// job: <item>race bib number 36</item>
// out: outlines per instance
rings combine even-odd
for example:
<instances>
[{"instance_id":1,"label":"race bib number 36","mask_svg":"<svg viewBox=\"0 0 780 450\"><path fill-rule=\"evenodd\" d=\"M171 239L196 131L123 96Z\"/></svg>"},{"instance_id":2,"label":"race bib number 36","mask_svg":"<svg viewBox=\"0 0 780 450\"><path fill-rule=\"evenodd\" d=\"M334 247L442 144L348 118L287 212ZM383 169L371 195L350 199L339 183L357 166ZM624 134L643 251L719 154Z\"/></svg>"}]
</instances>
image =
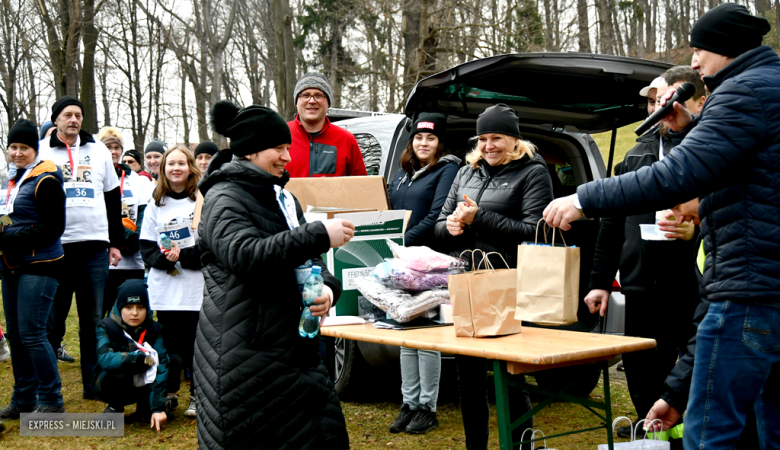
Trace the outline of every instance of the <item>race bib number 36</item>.
<instances>
[{"instance_id":1,"label":"race bib number 36","mask_svg":"<svg viewBox=\"0 0 780 450\"><path fill-rule=\"evenodd\" d=\"M69 207L76 206L93 207L95 204L95 191L92 183L74 182L65 183L66 201L66 206Z\"/></svg>"}]
</instances>

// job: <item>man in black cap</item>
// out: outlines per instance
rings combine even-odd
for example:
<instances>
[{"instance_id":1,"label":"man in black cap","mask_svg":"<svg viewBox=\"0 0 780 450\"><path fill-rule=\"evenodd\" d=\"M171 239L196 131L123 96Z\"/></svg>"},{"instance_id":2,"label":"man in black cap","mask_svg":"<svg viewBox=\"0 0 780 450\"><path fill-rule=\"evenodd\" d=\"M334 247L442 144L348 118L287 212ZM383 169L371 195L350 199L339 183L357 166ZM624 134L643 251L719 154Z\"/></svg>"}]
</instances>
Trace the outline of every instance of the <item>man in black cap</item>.
<instances>
[{"instance_id":1,"label":"man in black cap","mask_svg":"<svg viewBox=\"0 0 780 450\"><path fill-rule=\"evenodd\" d=\"M60 360L72 362L73 358L66 354L61 344L66 328L65 324L75 292L79 323L79 341L81 352L81 367L84 399L97 399L97 394L92 387L92 370L96 362L95 327L100 317L105 281L108 275L109 264L115 266L122 260L120 249L124 244L124 228L122 224L120 186L109 151L103 143L94 139L92 135L82 130L83 107L77 99L64 95L53 104L51 118L56 128L51 137L40 141L40 158L50 160L60 167L65 176L66 208L66 225L62 240L65 256L64 271L59 274L59 285L55 296L48 331L48 337ZM77 175L90 173L89 180L78 180Z\"/></svg>"},{"instance_id":2,"label":"man in black cap","mask_svg":"<svg viewBox=\"0 0 780 450\"><path fill-rule=\"evenodd\" d=\"M553 201L544 212L547 222L566 230L578 218L647 212L679 204L698 196L704 249L703 285L711 306L697 330L697 347L685 422L685 449L734 449L744 427L748 408L755 407L759 436L764 448L776 448L780 440L780 233L780 104L780 58L769 46L761 46L762 38L771 28L766 19L750 15L745 7L727 2L705 13L692 28L690 43L694 50L691 68L698 70L710 93L699 118L690 115L680 103L663 121L674 131L693 127L684 140L664 160L633 173L580 185L576 195ZM667 427L677 421L676 406L670 403L673 409L660 416ZM672 95L671 89L660 102L664 105Z\"/></svg>"}]
</instances>

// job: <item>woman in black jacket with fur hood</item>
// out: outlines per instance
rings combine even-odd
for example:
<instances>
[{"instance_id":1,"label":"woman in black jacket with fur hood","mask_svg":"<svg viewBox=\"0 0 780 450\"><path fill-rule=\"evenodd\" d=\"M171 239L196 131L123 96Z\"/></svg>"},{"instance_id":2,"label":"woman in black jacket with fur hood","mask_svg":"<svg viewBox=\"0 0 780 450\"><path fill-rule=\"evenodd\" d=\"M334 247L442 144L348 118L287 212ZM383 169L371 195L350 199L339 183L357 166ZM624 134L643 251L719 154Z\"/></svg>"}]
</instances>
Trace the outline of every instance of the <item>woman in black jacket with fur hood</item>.
<instances>
[{"instance_id":1,"label":"woman in black jacket with fur hood","mask_svg":"<svg viewBox=\"0 0 780 450\"><path fill-rule=\"evenodd\" d=\"M340 282L327 272L319 256L330 248L343 245L355 234L351 222L336 219L320 223L306 223L299 202L284 187L290 176L284 167L289 161L290 131L283 118L271 109L254 105L241 109L228 102L218 102L210 113L214 131L230 138L230 148L215 154L199 187L205 198L198 228L205 281L205 292L196 336L195 355L198 437L201 448L218 449L349 449L349 442L344 418L334 386L320 357L319 340L299 337L298 329L303 305L294 270L309 260L321 266L326 288L310 309L315 316L325 316L340 294Z\"/></svg>"},{"instance_id":2,"label":"woman in black jacket with fur hood","mask_svg":"<svg viewBox=\"0 0 780 450\"><path fill-rule=\"evenodd\" d=\"M531 143L521 139L518 120L515 111L501 103L485 110L477 119L478 144L466 157L467 164L457 174L436 225L436 238L445 240L455 257L465 250L480 249L486 253L497 252L502 256L490 255L490 262L496 267L517 268L517 246L523 242L533 240L537 225L547 204L553 199L552 183L544 160ZM468 450L487 449L488 433L488 413L486 370L485 359L456 355L461 396L461 405ZM511 418L512 423L531 408L528 393L510 386ZM516 429L511 441L519 441L523 430L532 426L532 419Z\"/></svg>"}]
</instances>

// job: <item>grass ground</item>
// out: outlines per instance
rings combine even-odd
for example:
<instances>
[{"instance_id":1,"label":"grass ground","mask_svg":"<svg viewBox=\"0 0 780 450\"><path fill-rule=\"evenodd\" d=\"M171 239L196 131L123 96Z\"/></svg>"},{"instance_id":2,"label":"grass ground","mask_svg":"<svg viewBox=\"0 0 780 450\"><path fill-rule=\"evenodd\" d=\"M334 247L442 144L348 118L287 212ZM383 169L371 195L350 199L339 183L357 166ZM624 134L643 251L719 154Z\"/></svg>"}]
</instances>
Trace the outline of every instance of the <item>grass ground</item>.
<instances>
[{"instance_id":1,"label":"grass ground","mask_svg":"<svg viewBox=\"0 0 780 450\"><path fill-rule=\"evenodd\" d=\"M445 364L438 411L440 428L421 436L389 433L388 428L400 409L400 395L395 388L390 392L380 388L359 396L361 401L346 401L342 403L352 449L416 449L437 450L465 448L465 441L452 365ZM50 449L197 449L197 434L196 421L177 414L176 418L167 424L159 435L149 429L149 425L140 423L125 424L125 437L70 437L66 438L20 437L19 432L19 420L5 421L6 429L0 435L0 449ZM548 435L560 432L597 426L600 422L582 407L566 403L555 403L536 416L534 424ZM69 364L60 362L59 368L63 384L62 390L67 412L101 412L105 406L102 402L83 400L81 396L81 382L78 362ZM594 431L550 440L550 446L559 449L593 449L607 440L604 431ZM623 384L612 382L612 395L613 413L615 417L634 413L627 390ZM0 364L0 407L9 404L14 383L10 361ZM74 304L69 317L66 338L68 351L79 360L76 308ZM498 448L498 436L494 410L490 422L490 448ZM179 395L180 414L188 403L189 393L184 384ZM601 382L591 395L592 399L603 400ZM0 314L0 325L6 330L5 315ZM133 407L128 407L126 414L133 413Z\"/></svg>"},{"instance_id":2,"label":"grass ground","mask_svg":"<svg viewBox=\"0 0 780 450\"><path fill-rule=\"evenodd\" d=\"M637 137L633 130L642 123L638 122L618 129L615 148L615 154L613 166L624 159L626 153L636 145L635 141ZM596 134L592 135L600 149L605 165L608 163L609 152L611 139L611 131L609 132Z\"/></svg>"}]
</instances>

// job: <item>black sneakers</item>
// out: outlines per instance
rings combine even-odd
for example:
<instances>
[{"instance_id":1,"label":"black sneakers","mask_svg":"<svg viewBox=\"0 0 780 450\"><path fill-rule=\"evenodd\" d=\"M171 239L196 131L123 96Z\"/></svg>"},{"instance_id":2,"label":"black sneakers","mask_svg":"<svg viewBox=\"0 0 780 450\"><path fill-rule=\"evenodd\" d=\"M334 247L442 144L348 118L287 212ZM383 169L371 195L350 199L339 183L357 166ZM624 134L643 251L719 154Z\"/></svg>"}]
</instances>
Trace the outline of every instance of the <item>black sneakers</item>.
<instances>
[{"instance_id":1,"label":"black sneakers","mask_svg":"<svg viewBox=\"0 0 780 450\"><path fill-rule=\"evenodd\" d=\"M32 413L36 414L61 413L66 413L64 406L58 407L50 407L41 405L37 405L39 406L36 406Z\"/></svg>"},{"instance_id":2,"label":"black sneakers","mask_svg":"<svg viewBox=\"0 0 780 450\"><path fill-rule=\"evenodd\" d=\"M439 423L435 412L430 409L427 405L419 405L411 422L406 428L406 432L410 434L423 434L438 427Z\"/></svg>"},{"instance_id":3,"label":"black sneakers","mask_svg":"<svg viewBox=\"0 0 780 450\"><path fill-rule=\"evenodd\" d=\"M62 343L56 350L56 355L58 360L61 361L70 363L75 362L75 358L68 354L64 347L66 344Z\"/></svg>"},{"instance_id":4,"label":"black sneakers","mask_svg":"<svg viewBox=\"0 0 780 450\"><path fill-rule=\"evenodd\" d=\"M103 414L116 413L124 413L124 407L118 408L111 407L110 405L108 406L107 406L103 412Z\"/></svg>"},{"instance_id":5,"label":"black sneakers","mask_svg":"<svg viewBox=\"0 0 780 450\"><path fill-rule=\"evenodd\" d=\"M390 427L390 433L399 433L405 431L407 427L411 422L416 412L415 410L411 410L410 406L408 404L404 403L401 408L401 412L395 420Z\"/></svg>"},{"instance_id":6,"label":"black sneakers","mask_svg":"<svg viewBox=\"0 0 780 450\"><path fill-rule=\"evenodd\" d=\"M616 432L617 436L621 437L622 438L631 438L632 430L635 426L636 426L637 422L632 422L631 426L625 426L617 427L617 431Z\"/></svg>"},{"instance_id":7,"label":"black sneakers","mask_svg":"<svg viewBox=\"0 0 780 450\"><path fill-rule=\"evenodd\" d=\"M0 410L0 420L15 420L20 418L20 413L28 413L33 411L32 409L28 410L21 410L13 405L9 405L4 408Z\"/></svg>"}]
</instances>

